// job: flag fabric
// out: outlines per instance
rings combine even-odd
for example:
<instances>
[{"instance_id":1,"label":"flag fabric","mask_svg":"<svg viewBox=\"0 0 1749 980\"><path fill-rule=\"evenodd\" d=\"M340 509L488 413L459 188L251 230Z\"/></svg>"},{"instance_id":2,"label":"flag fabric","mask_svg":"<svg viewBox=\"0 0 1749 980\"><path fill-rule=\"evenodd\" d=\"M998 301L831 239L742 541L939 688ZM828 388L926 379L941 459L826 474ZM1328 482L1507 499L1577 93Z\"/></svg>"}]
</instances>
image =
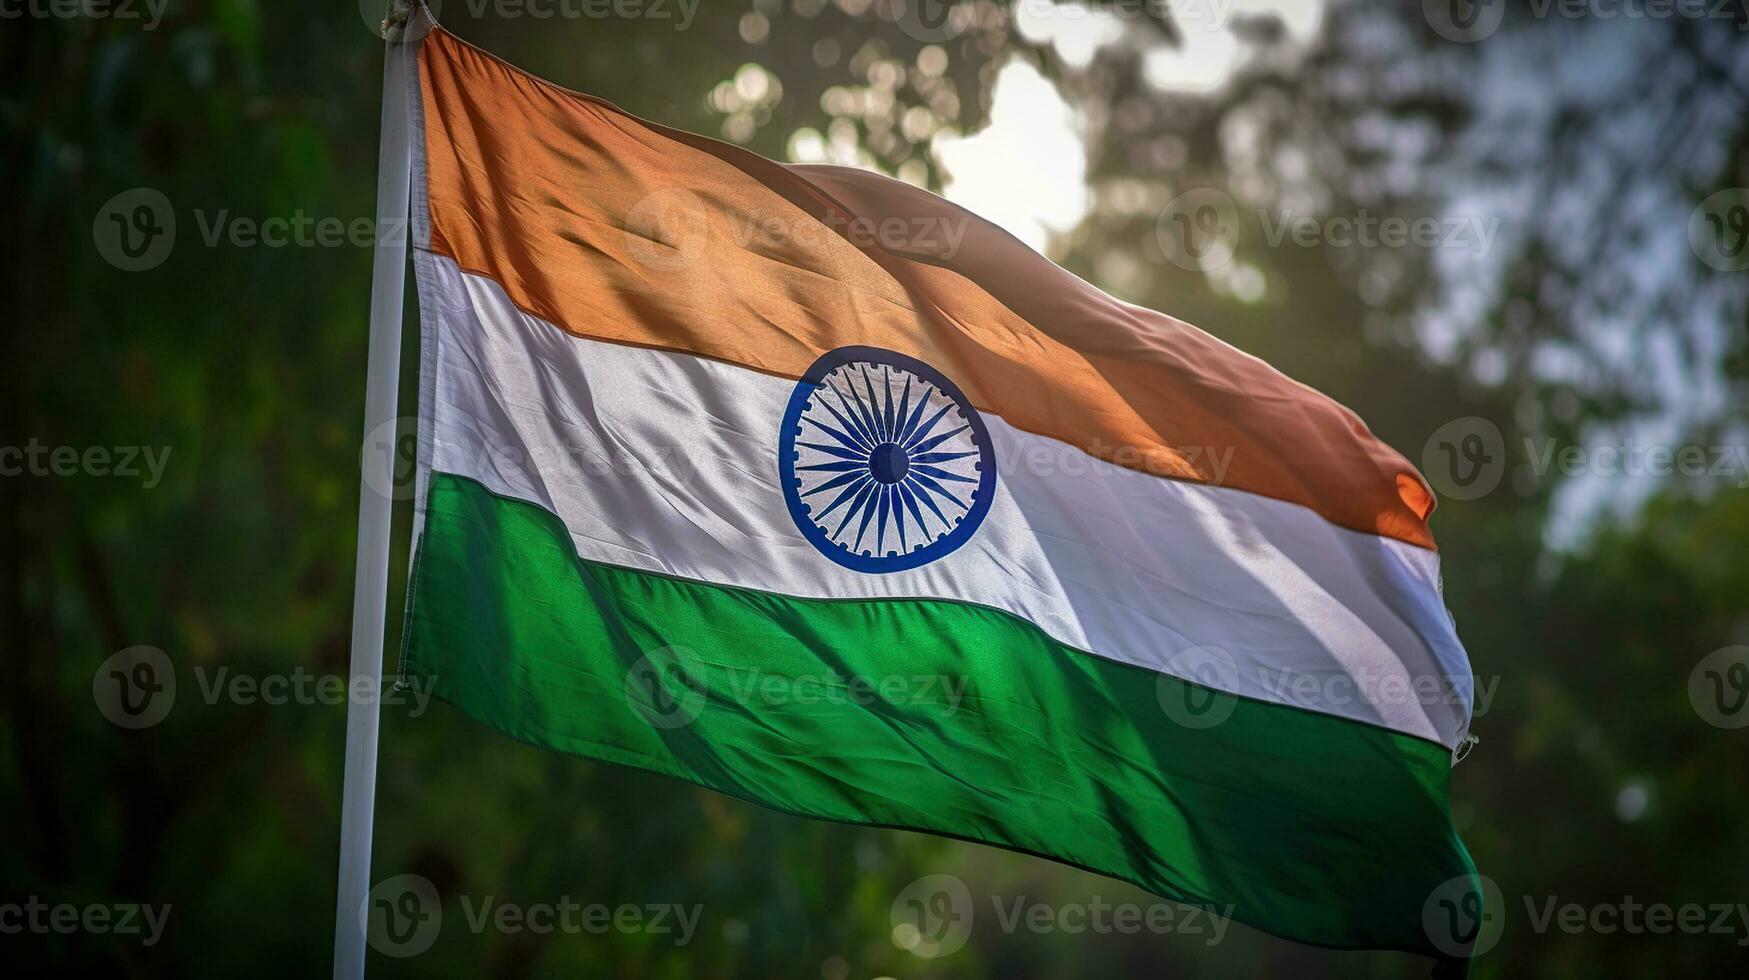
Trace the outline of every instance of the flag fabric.
<instances>
[{"instance_id":1,"label":"flag fabric","mask_svg":"<svg viewBox=\"0 0 1749 980\"><path fill-rule=\"evenodd\" d=\"M942 834L1050 857L1184 902L1228 907L1239 921L1305 943L1439 953L1422 923L1430 895L1474 870L1449 816L1449 768L1470 719L1471 671L1442 600L1426 482L1345 408L1188 324L1111 298L959 207L899 181L845 167L781 165L733 146L658 126L526 74L436 28L423 42L415 86L414 247L422 332L416 535L401 670L481 722L528 743L668 775L796 815Z\"/></svg>"}]
</instances>

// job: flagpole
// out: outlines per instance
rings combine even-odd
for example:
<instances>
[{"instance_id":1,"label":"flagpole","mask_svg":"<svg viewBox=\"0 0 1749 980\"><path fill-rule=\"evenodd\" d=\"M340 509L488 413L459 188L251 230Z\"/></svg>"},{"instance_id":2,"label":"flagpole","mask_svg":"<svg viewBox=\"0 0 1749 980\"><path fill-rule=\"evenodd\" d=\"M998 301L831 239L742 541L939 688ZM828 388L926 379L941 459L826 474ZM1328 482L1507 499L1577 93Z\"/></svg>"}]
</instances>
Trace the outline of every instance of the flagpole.
<instances>
[{"instance_id":1,"label":"flagpole","mask_svg":"<svg viewBox=\"0 0 1749 980\"><path fill-rule=\"evenodd\" d=\"M390 540L394 452L361 452L361 478L352 627L333 974L335 980L358 980L364 976L365 946L364 904L369 887L380 700L374 693L381 688ZM387 5L376 209L376 223L363 432L367 440L396 417L408 228L411 157L409 122L409 86L417 45L416 32L403 29L411 6L402 0L391 0Z\"/></svg>"}]
</instances>

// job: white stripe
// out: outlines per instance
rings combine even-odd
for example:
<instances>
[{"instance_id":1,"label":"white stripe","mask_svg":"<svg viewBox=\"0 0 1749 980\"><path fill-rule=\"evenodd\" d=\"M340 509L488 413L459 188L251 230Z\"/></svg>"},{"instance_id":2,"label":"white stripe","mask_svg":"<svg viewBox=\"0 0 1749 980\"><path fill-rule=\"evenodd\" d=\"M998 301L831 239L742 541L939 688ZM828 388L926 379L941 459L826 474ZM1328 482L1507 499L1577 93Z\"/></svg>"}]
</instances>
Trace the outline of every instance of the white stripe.
<instances>
[{"instance_id":1,"label":"white stripe","mask_svg":"<svg viewBox=\"0 0 1749 980\"><path fill-rule=\"evenodd\" d=\"M429 451L421 465L477 480L498 494L538 504L562 518L583 558L787 595L820 598L936 597L994 607L1024 618L1061 642L1111 659L1212 684L1237 694L1370 722L1453 746L1468 727L1471 681L1466 658L1439 596L1437 555L1398 541L1336 527L1303 506L1226 488L1167 480L1108 463L985 415L998 461L997 491L987 518L967 544L941 559L908 571L865 575L826 559L798 532L783 500L776 464L780 419L796 382L697 357L580 339L519 311L491 279L460 272L451 260L422 252L417 259L425 327L424 374L433 388L422 422ZM1210 660L1195 647L1218 647L1232 658L1230 669L1193 671Z\"/></svg>"}]
</instances>

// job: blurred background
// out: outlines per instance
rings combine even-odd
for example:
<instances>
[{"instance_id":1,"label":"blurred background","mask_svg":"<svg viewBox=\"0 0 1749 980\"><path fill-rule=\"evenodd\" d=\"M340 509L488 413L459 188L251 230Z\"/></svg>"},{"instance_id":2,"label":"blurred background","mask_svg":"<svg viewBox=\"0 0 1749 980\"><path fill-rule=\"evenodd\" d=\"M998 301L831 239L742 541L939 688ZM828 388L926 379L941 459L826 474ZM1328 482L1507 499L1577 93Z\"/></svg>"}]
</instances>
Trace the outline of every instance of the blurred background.
<instances>
[{"instance_id":1,"label":"blurred background","mask_svg":"<svg viewBox=\"0 0 1749 980\"><path fill-rule=\"evenodd\" d=\"M1453 812L1479 868L1501 891L1497 944L1477 961L1476 976L1722 975L1749 955L1749 479L1749 18L1741 4L1161 0L1097 3L877 0L446 0L439 19L458 35L541 75L658 121L740 143L772 158L869 166L946 193L1116 296L1187 319L1352 407L1435 484L1447 600L1478 674L1477 745L1453 773ZM137 977L323 976L331 958L345 705L316 695L244 699L214 678L310 684L346 675L382 60L374 0L277 5L253 0L8 0L0 6L5 205L0 463L0 957L16 976L77 970ZM492 734L445 705L384 707L373 876L423 875L443 901L443 930L419 956L371 955L374 977L703 977L1424 976L1425 959L1299 947L1236 924L1223 934L1004 929L992 905L1153 903L1130 886L1027 857L918 835L805 822L652 776L538 751ZM500 903L661 904L699 910L692 934L623 929L579 936L469 925L484 896ZM938 873L963 881L979 912L964 947L932 959L909 950L894 905L916 879ZM160 649L174 667L174 707L138 728L106 702L102 665L139 645ZM1705 905L1704 927L1651 930L1631 907ZM389 623L398 623L411 507L398 503ZM155 934L119 928L130 903L169 908ZM413 404L417 332L406 332L402 412Z\"/></svg>"}]
</instances>

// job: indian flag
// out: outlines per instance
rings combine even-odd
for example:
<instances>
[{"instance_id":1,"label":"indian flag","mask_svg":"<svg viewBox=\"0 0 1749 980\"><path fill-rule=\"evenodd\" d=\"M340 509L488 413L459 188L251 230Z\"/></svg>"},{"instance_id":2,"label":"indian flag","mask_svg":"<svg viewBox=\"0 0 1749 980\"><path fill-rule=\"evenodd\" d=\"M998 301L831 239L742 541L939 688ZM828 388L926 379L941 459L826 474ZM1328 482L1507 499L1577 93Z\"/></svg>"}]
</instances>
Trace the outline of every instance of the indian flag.
<instances>
[{"instance_id":1,"label":"indian flag","mask_svg":"<svg viewBox=\"0 0 1749 980\"><path fill-rule=\"evenodd\" d=\"M942 834L1064 861L1310 944L1446 953L1423 922L1441 903L1473 912L1473 867L1449 817L1449 771L1470 720L1471 671L1442 600L1426 482L1347 409L1188 324L1108 297L967 211L905 183L849 168L781 165L733 146L662 127L520 72L437 28L423 41L415 87L414 239L422 337L416 540L401 670L482 723L525 742L663 774L796 815ZM1463 902L1436 898L1456 878Z\"/></svg>"}]
</instances>

